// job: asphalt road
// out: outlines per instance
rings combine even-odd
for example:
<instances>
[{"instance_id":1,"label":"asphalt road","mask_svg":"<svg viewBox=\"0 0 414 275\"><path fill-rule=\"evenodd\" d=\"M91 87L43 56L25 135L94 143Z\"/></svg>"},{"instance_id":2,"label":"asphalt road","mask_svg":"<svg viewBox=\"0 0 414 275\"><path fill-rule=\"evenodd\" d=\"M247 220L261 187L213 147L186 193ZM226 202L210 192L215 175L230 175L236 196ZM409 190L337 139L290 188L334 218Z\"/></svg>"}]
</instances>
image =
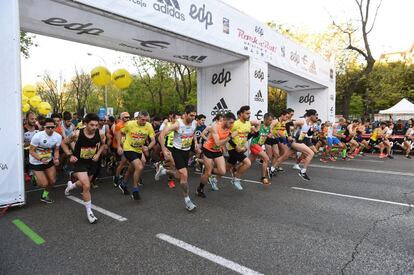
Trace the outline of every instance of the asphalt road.
<instances>
[{"instance_id":1,"label":"asphalt road","mask_svg":"<svg viewBox=\"0 0 414 275\"><path fill-rule=\"evenodd\" d=\"M192 194L197 210L191 214L186 211L178 188L171 190L166 185L166 179L154 184L152 170L143 175L145 186L141 189L142 201L136 203L112 187L110 180L102 180L98 189L93 190L93 204L128 219L121 221L95 211L99 221L95 226L88 224L83 206L65 197L63 193L65 187L57 187L50 195L57 201L50 206L39 202L40 191L27 193L27 206L10 209L0 220L0 274L229 274L254 272L271 274L414 274L414 215L410 203L414 204L413 160L407 160L397 155L395 160L380 160L372 155L352 161L323 164L315 160L308 173L312 180L308 182L303 181L289 164L284 165L285 170L272 180L272 186L263 186L258 181L260 177L257 165L246 174L243 191L236 191L231 185L229 179L221 179L218 192L208 190L206 199L195 197L194 192L200 176L192 172L190 179ZM11 222L18 218L44 239L45 243L38 245L25 235ZM174 245L160 238L166 235L175 239ZM80 191L72 193L74 197L80 198Z\"/></svg>"}]
</instances>

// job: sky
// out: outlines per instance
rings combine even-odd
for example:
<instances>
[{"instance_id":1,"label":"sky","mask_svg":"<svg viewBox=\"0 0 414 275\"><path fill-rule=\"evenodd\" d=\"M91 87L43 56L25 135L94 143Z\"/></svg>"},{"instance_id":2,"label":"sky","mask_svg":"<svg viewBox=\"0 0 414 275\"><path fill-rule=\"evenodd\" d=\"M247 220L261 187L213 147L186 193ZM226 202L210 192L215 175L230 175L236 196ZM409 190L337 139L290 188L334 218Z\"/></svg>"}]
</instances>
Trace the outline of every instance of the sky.
<instances>
[{"instance_id":1,"label":"sky","mask_svg":"<svg viewBox=\"0 0 414 275\"><path fill-rule=\"evenodd\" d=\"M58 79L61 74L63 81L68 80L73 76L75 68L88 72L97 65L105 65L111 72L121 67L134 72L133 64L128 61L132 55L87 45L36 35L35 41L39 46L30 48L30 58L26 59L22 58L22 84L33 84L41 80L41 75L47 72ZM273 21L279 24L289 25L301 28L313 33L322 32L332 21L331 16L338 22L345 22L358 19L357 7L354 0L257 0L253 1L241 0L220 0L263 22ZM378 58L381 53L408 50L414 42L414 0L383 0L374 29L369 37L374 57ZM380 0L372 0L373 5Z\"/></svg>"}]
</instances>

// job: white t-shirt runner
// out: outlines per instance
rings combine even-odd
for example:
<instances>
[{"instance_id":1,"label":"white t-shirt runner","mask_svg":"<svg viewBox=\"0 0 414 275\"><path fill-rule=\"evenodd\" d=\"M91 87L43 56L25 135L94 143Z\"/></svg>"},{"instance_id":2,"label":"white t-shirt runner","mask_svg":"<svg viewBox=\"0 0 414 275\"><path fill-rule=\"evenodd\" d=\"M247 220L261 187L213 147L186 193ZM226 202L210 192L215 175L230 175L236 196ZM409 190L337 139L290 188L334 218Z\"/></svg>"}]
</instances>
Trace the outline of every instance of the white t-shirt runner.
<instances>
[{"instance_id":1,"label":"white t-shirt runner","mask_svg":"<svg viewBox=\"0 0 414 275\"><path fill-rule=\"evenodd\" d=\"M48 163L52 160L52 156L53 150L56 146L60 146L62 141L62 136L55 132L50 136L44 131L40 131L33 136L31 140L31 145L36 147L36 152L42 159L44 158L48 159ZM29 155L29 160L30 164L35 165L39 165L43 164L42 162Z\"/></svg>"}]
</instances>

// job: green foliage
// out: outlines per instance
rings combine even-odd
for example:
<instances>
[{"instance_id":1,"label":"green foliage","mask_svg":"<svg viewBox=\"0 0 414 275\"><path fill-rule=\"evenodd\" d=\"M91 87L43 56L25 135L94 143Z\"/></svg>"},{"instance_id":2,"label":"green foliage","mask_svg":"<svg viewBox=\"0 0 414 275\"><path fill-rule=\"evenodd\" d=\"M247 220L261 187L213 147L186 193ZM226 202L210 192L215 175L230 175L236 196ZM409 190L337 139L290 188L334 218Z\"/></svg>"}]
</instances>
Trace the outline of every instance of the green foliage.
<instances>
[{"instance_id":1,"label":"green foliage","mask_svg":"<svg viewBox=\"0 0 414 275\"><path fill-rule=\"evenodd\" d=\"M30 57L29 51L32 46L36 46L38 45L34 43L34 40L35 36L32 36L25 32L21 31L20 34L20 50L22 54L26 59Z\"/></svg>"}]
</instances>

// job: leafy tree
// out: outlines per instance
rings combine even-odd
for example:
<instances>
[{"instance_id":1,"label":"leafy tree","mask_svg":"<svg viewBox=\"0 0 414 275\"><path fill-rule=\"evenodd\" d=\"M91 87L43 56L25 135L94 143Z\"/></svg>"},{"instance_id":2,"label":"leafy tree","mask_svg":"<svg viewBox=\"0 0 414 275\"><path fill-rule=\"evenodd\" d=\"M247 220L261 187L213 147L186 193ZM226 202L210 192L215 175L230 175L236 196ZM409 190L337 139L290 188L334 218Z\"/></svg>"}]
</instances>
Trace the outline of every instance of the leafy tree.
<instances>
[{"instance_id":1,"label":"leafy tree","mask_svg":"<svg viewBox=\"0 0 414 275\"><path fill-rule=\"evenodd\" d=\"M35 36L32 36L30 35L26 32L21 31L20 34L20 50L22 54L26 59L29 58L30 54L29 53L30 48L33 46L37 47L37 45L34 41Z\"/></svg>"}]
</instances>

